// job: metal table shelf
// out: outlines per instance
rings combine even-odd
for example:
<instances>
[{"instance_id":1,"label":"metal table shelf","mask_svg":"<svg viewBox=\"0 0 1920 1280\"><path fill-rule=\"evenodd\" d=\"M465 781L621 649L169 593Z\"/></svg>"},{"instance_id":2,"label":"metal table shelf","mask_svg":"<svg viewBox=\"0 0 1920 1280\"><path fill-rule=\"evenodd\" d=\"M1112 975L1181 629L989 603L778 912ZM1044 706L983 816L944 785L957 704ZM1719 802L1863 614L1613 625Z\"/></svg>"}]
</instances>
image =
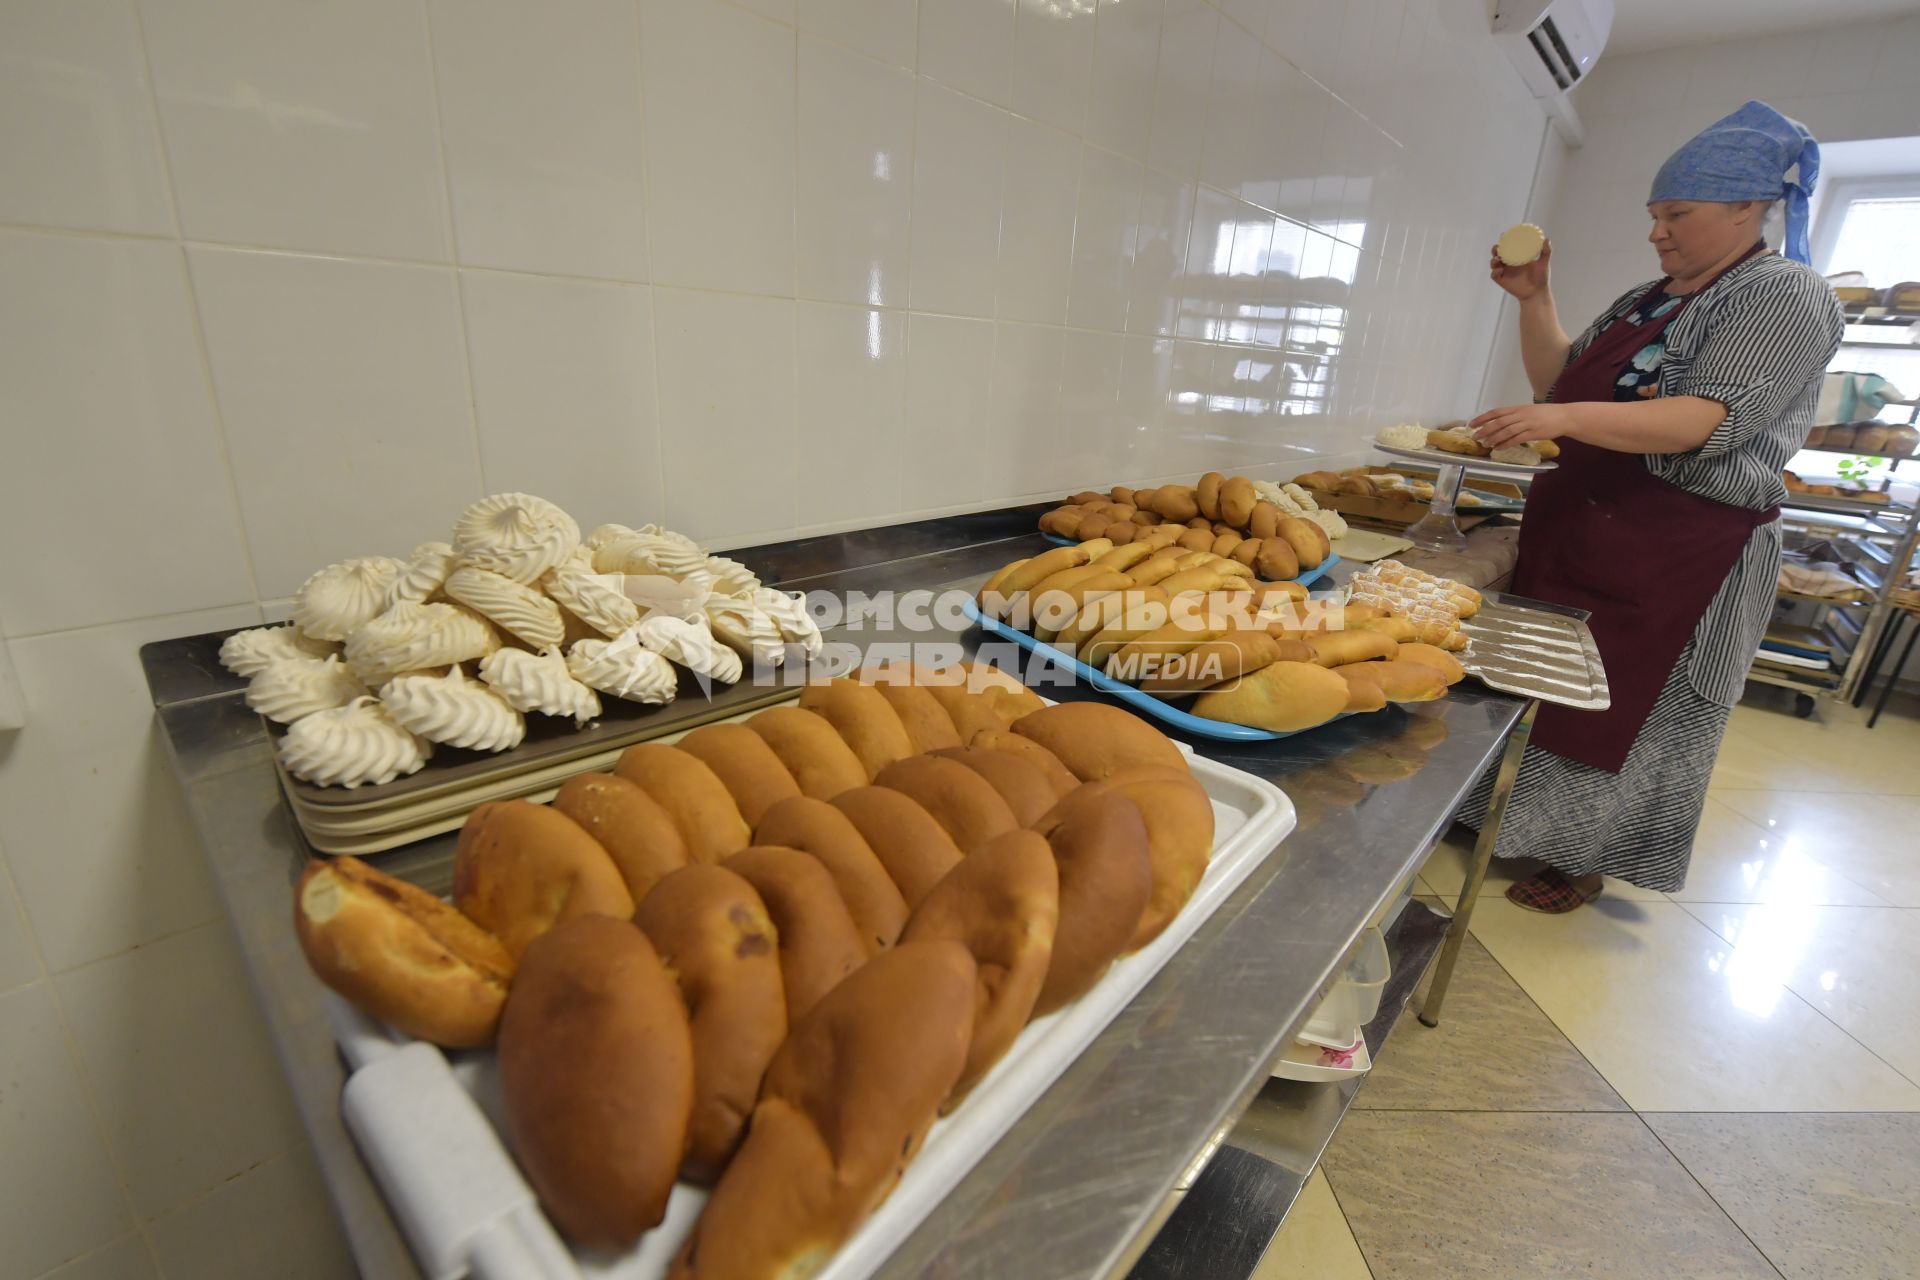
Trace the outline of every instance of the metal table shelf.
<instances>
[{"instance_id":1,"label":"metal table shelf","mask_svg":"<svg viewBox=\"0 0 1920 1280\"><path fill-rule=\"evenodd\" d=\"M1277 782L1301 808L1301 824L899 1249L880 1274L885 1277L1092 1277L1125 1274L1173 1207L1176 1188L1268 1088L1267 1075L1368 924L1391 903L1438 840L1467 791L1530 721L1529 704L1468 682L1422 710L1421 753L1397 781L1374 782L1367 770L1410 729L1410 713L1398 707L1276 742L1232 745L1198 741L1195 749ZM363 1273L383 1278L418 1274L406 1244L341 1121L339 1101L345 1073L290 923L292 885L309 854L279 794L265 730L216 661L217 635L148 644L141 652L171 760L336 1209ZM905 591L979 576L1044 544L1035 535L1004 537L1005 512L733 552L792 590ZM444 835L376 857L378 865L433 890L446 887L454 839ZM914 637L975 645L978 632ZM1088 696L1070 688L1042 687L1051 698ZM886 634L866 629L837 638L884 640ZM1463 891L1464 902L1479 892L1476 874ZM1418 976L1412 957L1400 977Z\"/></svg>"}]
</instances>

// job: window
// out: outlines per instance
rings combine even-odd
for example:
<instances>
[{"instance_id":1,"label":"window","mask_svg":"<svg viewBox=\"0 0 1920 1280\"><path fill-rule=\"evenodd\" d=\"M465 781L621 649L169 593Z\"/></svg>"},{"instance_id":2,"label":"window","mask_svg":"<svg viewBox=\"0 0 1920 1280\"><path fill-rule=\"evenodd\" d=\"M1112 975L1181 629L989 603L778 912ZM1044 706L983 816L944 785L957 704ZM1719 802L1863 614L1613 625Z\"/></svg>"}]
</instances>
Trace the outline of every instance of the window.
<instances>
[{"instance_id":1,"label":"window","mask_svg":"<svg viewBox=\"0 0 1920 1280\"><path fill-rule=\"evenodd\" d=\"M1859 198L1848 202L1829 257L1829 274L1856 270L1866 275L1870 287L1883 288L1906 281L1920 280L1920 195L1904 197Z\"/></svg>"}]
</instances>

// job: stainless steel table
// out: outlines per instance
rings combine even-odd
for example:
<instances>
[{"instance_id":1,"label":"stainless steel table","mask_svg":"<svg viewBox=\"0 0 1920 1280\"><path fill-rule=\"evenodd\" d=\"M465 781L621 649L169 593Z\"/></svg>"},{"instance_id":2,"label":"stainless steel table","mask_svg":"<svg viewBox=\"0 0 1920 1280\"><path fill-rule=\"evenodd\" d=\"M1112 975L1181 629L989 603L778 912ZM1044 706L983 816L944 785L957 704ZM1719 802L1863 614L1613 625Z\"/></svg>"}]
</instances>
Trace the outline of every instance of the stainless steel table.
<instances>
[{"instance_id":1,"label":"stainless steel table","mask_svg":"<svg viewBox=\"0 0 1920 1280\"><path fill-rule=\"evenodd\" d=\"M1227 1276L1250 1271L1353 1093L1353 1086L1287 1086L1267 1074L1369 924L1395 901L1474 782L1509 746L1516 761L1531 704L1466 683L1440 703L1357 718L1264 745L1194 741L1200 752L1276 781L1297 803L1301 824L892 1257L881 1275L1031 1279L1126 1274L1178 1204L1180 1209L1140 1273ZM309 852L281 798L264 729L217 661L218 634L149 644L141 653L172 761L330 1192L363 1274L380 1277L417 1275L407 1247L341 1121L338 1101L345 1073L291 926L291 887ZM968 580L1038 547L1026 512L943 520L734 553L791 589L870 592L919 589ZM1394 930L1399 972L1373 1033L1382 1037L1448 931L1446 918L1414 902ZM453 839L447 835L378 856L377 865L440 892L449 884ZM1463 911L1478 888L1488 839L1462 896ZM1223 1219L1222 1195L1246 1201ZM1444 987L1431 993L1426 1012L1436 1015ZM842 638L884 639L866 627ZM1057 699L1085 695L1049 687Z\"/></svg>"}]
</instances>

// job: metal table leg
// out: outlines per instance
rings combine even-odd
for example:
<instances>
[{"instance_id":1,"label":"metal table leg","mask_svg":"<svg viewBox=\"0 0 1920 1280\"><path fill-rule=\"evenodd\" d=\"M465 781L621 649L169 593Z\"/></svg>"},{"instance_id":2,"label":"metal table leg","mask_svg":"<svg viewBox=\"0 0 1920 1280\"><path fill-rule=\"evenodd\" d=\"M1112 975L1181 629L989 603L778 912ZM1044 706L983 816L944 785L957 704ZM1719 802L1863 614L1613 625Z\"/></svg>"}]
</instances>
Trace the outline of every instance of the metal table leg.
<instances>
[{"instance_id":1,"label":"metal table leg","mask_svg":"<svg viewBox=\"0 0 1920 1280\"><path fill-rule=\"evenodd\" d=\"M1539 705L1538 700L1532 700L1517 723L1505 747L1475 845L1474 854L1454 912L1453 919L1418 1014L1420 1022L1429 1027L1437 1026L1441 1009L1460 951L1467 937L1471 917L1492 856Z\"/></svg>"},{"instance_id":2,"label":"metal table leg","mask_svg":"<svg viewBox=\"0 0 1920 1280\"><path fill-rule=\"evenodd\" d=\"M1906 643L1888 675L1865 726L1870 729L1874 727L1901 676L1902 672L1914 649L1916 640L1920 640L1920 618L1909 614L1903 610L1896 619L1892 634L1896 634L1902 625L1911 628Z\"/></svg>"}]
</instances>

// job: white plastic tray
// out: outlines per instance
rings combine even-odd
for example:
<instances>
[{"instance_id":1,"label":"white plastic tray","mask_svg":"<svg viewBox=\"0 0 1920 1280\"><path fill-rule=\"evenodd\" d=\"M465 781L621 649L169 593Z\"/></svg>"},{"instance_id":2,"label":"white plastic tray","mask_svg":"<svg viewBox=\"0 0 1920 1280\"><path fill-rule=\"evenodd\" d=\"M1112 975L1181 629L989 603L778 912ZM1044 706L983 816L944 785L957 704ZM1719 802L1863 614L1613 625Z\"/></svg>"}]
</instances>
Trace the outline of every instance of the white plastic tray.
<instances>
[{"instance_id":1,"label":"white plastic tray","mask_svg":"<svg viewBox=\"0 0 1920 1280\"><path fill-rule=\"evenodd\" d=\"M672 1192L665 1220L628 1253L615 1255L567 1247L548 1223L504 1144L495 1055L490 1050L445 1055L436 1047L401 1037L327 992L329 1017L352 1070L342 1097L345 1118L429 1280L471 1275L479 1280L659 1280L697 1218L707 1193L683 1182ZM953 1114L934 1124L923 1149L886 1202L845 1244L816 1280L864 1280L884 1261L1296 825L1295 809L1283 792L1261 778L1189 753L1192 771L1213 799L1217 840L1208 870L1185 908L1150 946L1118 962L1088 994L1064 1009L1030 1023L1006 1055Z\"/></svg>"}]
</instances>

